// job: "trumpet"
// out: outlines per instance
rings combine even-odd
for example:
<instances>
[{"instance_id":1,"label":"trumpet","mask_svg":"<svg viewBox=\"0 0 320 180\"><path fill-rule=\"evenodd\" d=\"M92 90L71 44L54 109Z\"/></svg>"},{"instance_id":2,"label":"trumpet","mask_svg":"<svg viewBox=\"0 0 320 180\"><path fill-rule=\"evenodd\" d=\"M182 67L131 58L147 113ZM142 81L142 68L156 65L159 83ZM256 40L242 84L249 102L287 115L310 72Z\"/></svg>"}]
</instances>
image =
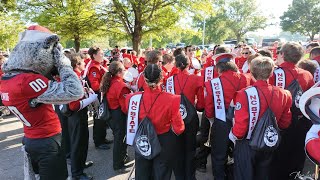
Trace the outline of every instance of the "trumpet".
<instances>
[{"instance_id":1,"label":"trumpet","mask_svg":"<svg viewBox=\"0 0 320 180\"><path fill-rule=\"evenodd\" d=\"M207 143L206 141L204 144L206 147L211 147L211 129L213 124L213 120L209 120L210 124L209 132L208 137Z\"/></svg>"},{"instance_id":2,"label":"trumpet","mask_svg":"<svg viewBox=\"0 0 320 180\"><path fill-rule=\"evenodd\" d=\"M95 101L88 105L89 116L91 117L95 114L97 114L100 104L99 100L98 100L96 101ZM85 94L84 93L85 98L88 98L89 96L89 91L90 87L87 82L87 81L84 80Z\"/></svg>"}]
</instances>

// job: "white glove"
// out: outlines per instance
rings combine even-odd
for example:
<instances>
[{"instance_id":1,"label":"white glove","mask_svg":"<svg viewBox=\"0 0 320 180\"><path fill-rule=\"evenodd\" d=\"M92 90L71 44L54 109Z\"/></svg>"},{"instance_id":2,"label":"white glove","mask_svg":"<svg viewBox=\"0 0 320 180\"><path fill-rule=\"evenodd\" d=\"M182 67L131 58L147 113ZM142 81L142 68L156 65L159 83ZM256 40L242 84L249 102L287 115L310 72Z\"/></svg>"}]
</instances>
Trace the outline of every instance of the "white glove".
<instances>
[{"instance_id":1,"label":"white glove","mask_svg":"<svg viewBox=\"0 0 320 180\"><path fill-rule=\"evenodd\" d=\"M89 93L89 97L80 101L80 107L79 111L81 110L90 104L95 101L98 101L97 95L98 97L98 95L94 93Z\"/></svg>"}]
</instances>

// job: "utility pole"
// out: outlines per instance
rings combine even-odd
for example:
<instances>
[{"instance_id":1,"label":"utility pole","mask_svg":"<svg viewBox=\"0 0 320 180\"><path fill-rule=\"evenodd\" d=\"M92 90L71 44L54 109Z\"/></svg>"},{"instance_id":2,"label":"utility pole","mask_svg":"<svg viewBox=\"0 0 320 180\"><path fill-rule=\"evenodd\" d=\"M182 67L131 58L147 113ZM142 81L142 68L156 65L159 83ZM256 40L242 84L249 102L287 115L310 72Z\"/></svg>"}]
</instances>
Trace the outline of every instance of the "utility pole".
<instances>
[{"instance_id":1,"label":"utility pole","mask_svg":"<svg viewBox=\"0 0 320 180\"><path fill-rule=\"evenodd\" d=\"M203 25L203 31L202 44L202 45L204 49L204 45L205 41L204 43L205 39L205 29L206 19L204 16Z\"/></svg>"}]
</instances>

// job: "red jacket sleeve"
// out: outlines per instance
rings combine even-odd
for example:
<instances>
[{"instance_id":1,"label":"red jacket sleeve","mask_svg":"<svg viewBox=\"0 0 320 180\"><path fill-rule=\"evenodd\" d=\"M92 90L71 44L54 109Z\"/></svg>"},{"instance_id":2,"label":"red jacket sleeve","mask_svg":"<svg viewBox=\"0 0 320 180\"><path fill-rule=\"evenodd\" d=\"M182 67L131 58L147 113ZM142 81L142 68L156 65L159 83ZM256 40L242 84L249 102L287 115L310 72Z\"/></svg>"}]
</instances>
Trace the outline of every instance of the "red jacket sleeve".
<instances>
[{"instance_id":1,"label":"red jacket sleeve","mask_svg":"<svg viewBox=\"0 0 320 180\"><path fill-rule=\"evenodd\" d=\"M126 96L131 93L130 92L129 88L125 87L123 88L122 88L119 99L119 102L122 112L127 113L128 106L127 108L126 104Z\"/></svg>"},{"instance_id":2,"label":"red jacket sleeve","mask_svg":"<svg viewBox=\"0 0 320 180\"><path fill-rule=\"evenodd\" d=\"M175 134L180 135L185 129L185 125L182 118L180 111L180 96L176 94L172 100L172 121L171 119L172 130L173 130Z\"/></svg>"},{"instance_id":3,"label":"red jacket sleeve","mask_svg":"<svg viewBox=\"0 0 320 180\"><path fill-rule=\"evenodd\" d=\"M306 145L306 150L311 157L318 162L320 162L320 138L316 138L318 139L313 139L309 141Z\"/></svg>"},{"instance_id":4,"label":"red jacket sleeve","mask_svg":"<svg viewBox=\"0 0 320 180\"><path fill-rule=\"evenodd\" d=\"M197 79L196 80L197 84L198 82L197 94L197 98L196 109L199 111L203 111L204 107L205 107L204 104L204 81L202 77L200 76L196 76Z\"/></svg>"},{"instance_id":5,"label":"red jacket sleeve","mask_svg":"<svg viewBox=\"0 0 320 180\"><path fill-rule=\"evenodd\" d=\"M72 111L78 111L80 108L80 100L76 100L78 101L74 101L70 103L69 104L69 109Z\"/></svg>"},{"instance_id":6,"label":"red jacket sleeve","mask_svg":"<svg viewBox=\"0 0 320 180\"><path fill-rule=\"evenodd\" d=\"M287 90L283 90L284 94L283 102L282 107L284 107L282 114L280 118L277 122L278 125L280 129L284 129L288 128L291 123L292 118L292 114L290 110L290 108L292 104L292 98L291 93Z\"/></svg>"},{"instance_id":7,"label":"red jacket sleeve","mask_svg":"<svg viewBox=\"0 0 320 180\"><path fill-rule=\"evenodd\" d=\"M94 90L92 91L98 92L100 87L100 82L102 78L102 76L99 70L100 69L98 69L94 67L92 67L89 72L88 76L89 82L90 80L91 88Z\"/></svg>"},{"instance_id":8,"label":"red jacket sleeve","mask_svg":"<svg viewBox=\"0 0 320 180\"><path fill-rule=\"evenodd\" d=\"M247 96L245 92L246 91L241 91L237 93L236 97L235 106L236 104L237 108L235 108L235 121L232 129L232 133L239 139L242 139L246 134L248 130L249 116L248 107Z\"/></svg>"},{"instance_id":9,"label":"red jacket sleeve","mask_svg":"<svg viewBox=\"0 0 320 180\"><path fill-rule=\"evenodd\" d=\"M207 96L206 94L205 99L205 114L207 118L214 118L214 108L213 97L211 83L209 82L205 82L205 88Z\"/></svg>"}]
</instances>

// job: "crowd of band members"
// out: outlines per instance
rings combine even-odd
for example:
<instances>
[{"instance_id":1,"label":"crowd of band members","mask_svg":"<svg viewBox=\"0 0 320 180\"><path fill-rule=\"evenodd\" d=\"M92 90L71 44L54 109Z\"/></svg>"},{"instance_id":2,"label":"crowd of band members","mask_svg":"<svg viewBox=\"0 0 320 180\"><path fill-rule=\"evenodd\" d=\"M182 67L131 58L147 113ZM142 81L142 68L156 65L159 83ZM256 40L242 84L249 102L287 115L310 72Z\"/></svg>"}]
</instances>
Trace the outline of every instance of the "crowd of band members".
<instances>
[{"instance_id":1,"label":"crowd of band members","mask_svg":"<svg viewBox=\"0 0 320 180\"><path fill-rule=\"evenodd\" d=\"M217 46L205 55L196 55L196 49L193 45L168 51L146 50L139 59L134 52L130 55L115 49L112 61L105 60L103 50L98 47L89 48L88 55L65 53L71 62L75 72L82 81L88 97L69 103L69 108L73 112L71 116L65 118L56 107L62 126L66 158L70 160L73 179L92 179L83 172L84 168L90 166L93 162L86 162L89 136L88 125L88 105L97 99L106 98L113 118L108 122L96 120L93 114L93 138L96 149L105 150L110 149L109 145L112 141L106 139L106 128L111 127L113 134L113 169L120 173L128 172L129 167L125 165L128 161L127 148L125 141L127 116L130 98L135 94L143 93L143 97L139 110L139 121L148 116L155 128L162 148L161 152L154 160L147 160L135 154L135 175L137 180L152 179L170 179L173 170L176 180L195 179L195 170L206 171L207 157L211 152L212 167L214 179L227 179L232 171L235 179L293 179L290 173L302 171L305 161L304 142L306 134L312 125L311 121L300 114L293 114L290 110L293 101L290 92L281 88L277 87L273 71L279 67L285 71L285 89L295 78L305 92L315 83L313 77L320 62L320 47L315 46L310 52L310 60L303 60L304 52L302 46L297 43L290 42L283 45L280 50L273 52L264 49L258 50L247 46L239 47L238 57L233 54L230 49L223 46ZM257 87L260 100L260 117L269 105L276 117L279 128L285 132L282 139L279 149L271 153L257 152L249 147L246 140L248 129L249 117L245 89L251 86ZM216 105L214 99L212 79L220 79L223 96L222 110L227 111L231 106L235 106L234 122L225 116L220 117L215 110ZM200 123L197 115L188 125L184 123L179 110L182 94L202 116ZM136 69L138 76L133 77L133 82L128 82L125 77L129 68ZM174 91L168 91L168 80L172 76ZM212 148L204 146L209 137L209 128L211 132L210 143ZM233 167L228 162L234 157ZM195 59L201 66L195 64Z\"/></svg>"}]
</instances>

